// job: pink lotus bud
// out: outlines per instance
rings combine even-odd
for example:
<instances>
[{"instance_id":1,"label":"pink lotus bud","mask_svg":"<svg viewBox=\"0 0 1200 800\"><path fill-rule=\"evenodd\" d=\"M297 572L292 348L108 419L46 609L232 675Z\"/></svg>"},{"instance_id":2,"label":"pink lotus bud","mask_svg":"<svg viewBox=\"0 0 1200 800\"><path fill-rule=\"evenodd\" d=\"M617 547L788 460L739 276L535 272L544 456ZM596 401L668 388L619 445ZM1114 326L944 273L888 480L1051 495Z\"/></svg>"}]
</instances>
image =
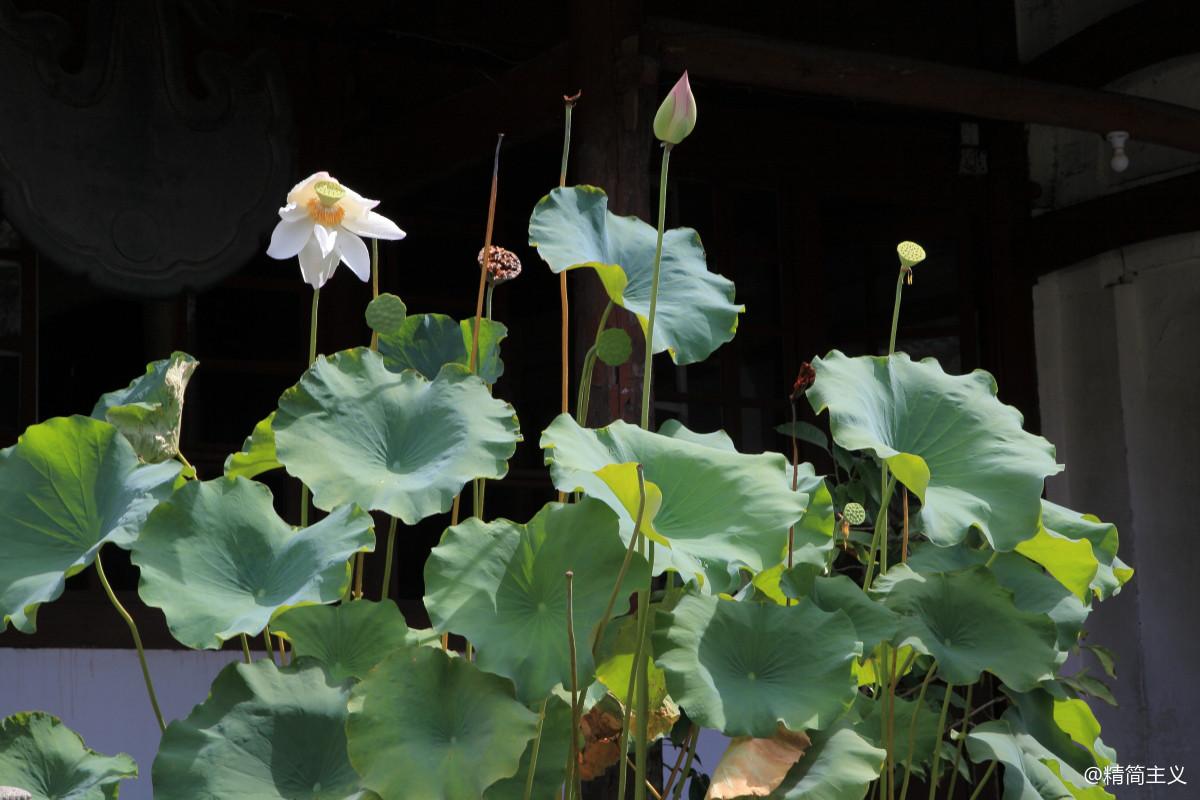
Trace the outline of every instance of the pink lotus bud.
<instances>
[{"instance_id":1,"label":"pink lotus bud","mask_svg":"<svg viewBox=\"0 0 1200 800\"><path fill-rule=\"evenodd\" d=\"M697 118L697 109L686 70L659 107L654 120L653 128L655 135L659 140L673 145L681 143L694 129Z\"/></svg>"}]
</instances>

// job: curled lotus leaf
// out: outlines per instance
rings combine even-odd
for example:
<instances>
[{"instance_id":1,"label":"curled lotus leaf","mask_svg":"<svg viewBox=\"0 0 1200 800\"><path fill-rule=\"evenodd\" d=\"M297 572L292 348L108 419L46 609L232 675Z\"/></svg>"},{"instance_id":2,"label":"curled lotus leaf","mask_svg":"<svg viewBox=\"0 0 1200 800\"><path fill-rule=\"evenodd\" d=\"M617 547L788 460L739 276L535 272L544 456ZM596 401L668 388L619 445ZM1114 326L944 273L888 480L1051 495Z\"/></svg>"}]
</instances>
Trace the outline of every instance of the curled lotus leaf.
<instances>
[{"instance_id":1,"label":"curled lotus leaf","mask_svg":"<svg viewBox=\"0 0 1200 800\"><path fill-rule=\"evenodd\" d=\"M1134 571L1117 556L1119 537L1116 526L1103 522L1093 515L1079 513L1043 499L1042 506L1042 520L1044 532L1054 539L1080 544L1085 542L1090 545L1096 569L1088 585L1096 599L1104 600L1118 593L1123 585L1133 576ZM1056 563L1033 558L1054 574ZM1077 586L1063 582L1074 590ZM1087 600L1085 590L1081 599Z\"/></svg>"},{"instance_id":2,"label":"curled lotus leaf","mask_svg":"<svg viewBox=\"0 0 1200 800\"><path fill-rule=\"evenodd\" d=\"M513 406L493 397L482 380L456 365L446 365L433 381L412 370L393 373L385 367L382 355L361 347L318 358L299 383L282 394L273 426L279 459L288 471L312 488L314 505L325 510L352 503L364 509L383 511L411 526L431 515L448 511L461 488L474 478L502 479L520 438Z\"/></svg>"},{"instance_id":3,"label":"curled lotus leaf","mask_svg":"<svg viewBox=\"0 0 1200 800\"><path fill-rule=\"evenodd\" d=\"M335 605L307 605L289 609L280 614L272 624L272 632L289 640L297 657L309 657L321 663L334 681L363 678L369 670L398 648L419 643L416 632L410 630L397 605L391 600L379 601L359 600Z\"/></svg>"},{"instance_id":4,"label":"curled lotus leaf","mask_svg":"<svg viewBox=\"0 0 1200 800\"><path fill-rule=\"evenodd\" d=\"M238 634L258 634L281 611L297 605L333 603L342 597L351 577L347 560L357 552L371 552L375 544L371 516L357 507L343 506L307 528L295 529L275 513L271 492L264 486L244 478L222 478L188 483L152 512L132 550L132 560L141 570L139 593L145 604L163 610L174 638L193 649L214 649Z\"/></svg>"},{"instance_id":5,"label":"curled lotus leaf","mask_svg":"<svg viewBox=\"0 0 1200 800\"><path fill-rule=\"evenodd\" d=\"M902 353L887 357L848 357L835 350L813 362L817 378L806 394L815 412L828 410L833 440L847 450L866 450L885 462L899 481L921 500L920 523L927 538L942 546L962 542L970 529L977 528L997 551L1009 551L1036 534L1041 514L1041 497L1045 478L1060 471L1050 442L1023 430L1021 413L997 400L993 376L978 370L963 376L948 375L932 358L914 362Z\"/></svg>"},{"instance_id":6,"label":"curled lotus leaf","mask_svg":"<svg viewBox=\"0 0 1200 800\"><path fill-rule=\"evenodd\" d=\"M1007 712L1002 718L977 725L967 734L966 747L969 756L976 763L996 761L1003 765L1004 800L1110 800L1114 797L1101 786L1095 785L1026 731L1018 715Z\"/></svg>"},{"instance_id":7,"label":"curled lotus leaf","mask_svg":"<svg viewBox=\"0 0 1200 800\"><path fill-rule=\"evenodd\" d=\"M780 729L775 736L768 738L739 737L732 740L714 769L707 797L711 800L734 800L745 797L759 797L768 795L781 784L793 765L801 758L811 742L807 734Z\"/></svg>"},{"instance_id":8,"label":"curled lotus leaf","mask_svg":"<svg viewBox=\"0 0 1200 800\"><path fill-rule=\"evenodd\" d=\"M979 566L955 572L924 575L914 572L906 565L899 565L888 572L889 581L875 586L882 588L885 605L899 616L899 629L894 640L901 646L908 645L937 659L939 676L952 685L974 684L986 669L1016 691L1032 690L1041 680L1053 678L1059 659L1056 647L1057 631L1047 615L1021 611L1014 602L1013 594L1000 585L987 567Z\"/></svg>"},{"instance_id":9,"label":"curled lotus leaf","mask_svg":"<svg viewBox=\"0 0 1200 800\"><path fill-rule=\"evenodd\" d=\"M1083 775L1092 767L1102 768L1116 762L1117 754L1100 739L1101 726L1090 708L1083 700L1067 697L1057 698L1043 688L1024 693L1006 691L1013 703L1010 720L1036 739L1043 746Z\"/></svg>"},{"instance_id":10,"label":"curled lotus leaf","mask_svg":"<svg viewBox=\"0 0 1200 800\"><path fill-rule=\"evenodd\" d=\"M54 418L28 428L13 446L0 451L0 632L11 622L19 631L34 633L38 605L58 599L67 579L88 567L103 545L110 542L128 550L146 518L160 500L169 495L181 466L176 462L143 466L129 441L111 424L84 416Z\"/></svg>"},{"instance_id":11,"label":"curled lotus leaf","mask_svg":"<svg viewBox=\"0 0 1200 800\"><path fill-rule=\"evenodd\" d=\"M199 362L187 353L175 352L168 358L148 364L144 375L131 382L128 387L101 395L90 416L115 425L130 442L142 460L152 464L175 458L179 454L180 432L186 387Z\"/></svg>"},{"instance_id":12,"label":"curled lotus leaf","mask_svg":"<svg viewBox=\"0 0 1200 800\"><path fill-rule=\"evenodd\" d=\"M281 669L267 658L251 664L231 663L217 675L207 699L182 720L173 721L165 731L152 769L155 799L178 800L197 798L235 798L345 800L363 797L359 779L348 759L345 727L349 694L348 684L332 681L317 662L305 658Z\"/></svg>"},{"instance_id":13,"label":"curled lotus leaf","mask_svg":"<svg viewBox=\"0 0 1200 800\"><path fill-rule=\"evenodd\" d=\"M392 654L354 687L349 706L347 733L351 760L366 787L385 797L435 797L450 800L478 800L493 784L517 774L527 744L536 734L537 715L513 698L512 684L504 678L482 671L466 659L452 657L437 648L409 648Z\"/></svg>"},{"instance_id":14,"label":"curled lotus leaf","mask_svg":"<svg viewBox=\"0 0 1200 800\"><path fill-rule=\"evenodd\" d=\"M22 712L0 720L0 786L18 787L27 791L34 800L112 800L117 797L120 780L137 778L138 770L133 758L125 754L106 756L86 747L81 737L55 717L42 712Z\"/></svg>"},{"instance_id":15,"label":"curled lotus leaf","mask_svg":"<svg viewBox=\"0 0 1200 800\"><path fill-rule=\"evenodd\" d=\"M608 197L601 189L591 186L556 188L536 203L529 224L529 241L554 273L586 267L596 271L611 301L636 315L644 333L648 326L654 259L657 242L657 229L635 217L621 217L608 211ZM693 229L681 228L664 232L653 344L654 353L669 352L675 363L683 365L701 361L734 337L742 307L734 302L735 286L730 280L709 271L699 236Z\"/></svg>"},{"instance_id":16,"label":"curled lotus leaf","mask_svg":"<svg viewBox=\"0 0 1200 800\"><path fill-rule=\"evenodd\" d=\"M391 330L380 331L379 350L387 367L394 372L412 368L430 380L434 380L445 365L456 364L465 369L469 368L471 350L474 345L474 318L458 321L441 314L418 314L405 317L397 327ZM484 318L480 320L480 326L477 374L488 384L494 384L503 375L504 365L500 357L500 344L507 334L507 328L502 323Z\"/></svg>"},{"instance_id":17,"label":"curled lotus leaf","mask_svg":"<svg viewBox=\"0 0 1200 800\"><path fill-rule=\"evenodd\" d=\"M577 640L579 685L586 686L592 679L591 631L600 623L626 553L613 512L601 502L587 498L577 504L548 503L525 525L501 519L485 523L474 517L446 530L425 565L426 606L435 629L463 634L477 649L479 668L514 680L518 698L529 704L544 697L558 684L571 686L570 657L566 645L567 613L566 572L572 572L574 624ZM618 595L624 598L647 581L647 562L635 554Z\"/></svg>"},{"instance_id":18,"label":"curled lotus leaf","mask_svg":"<svg viewBox=\"0 0 1200 800\"><path fill-rule=\"evenodd\" d=\"M682 599L672 612L659 614L653 640L656 664L665 672L669 694L695 722L733 736L772 737L781 724L791 730L822 729L832 724L851 705L857 690L851 667L862 651L849 619L842 611L825 612L806 600L792 606L723 600L715 597L690 595Z\"/></svg>"},{"instance_id":19,"label":"curled lotus leaf","mask_svg":"<svg viewBox=\"0 0 1200 800\"><path fill-rule=\"evenodd\" d=\"M612 482L615 475L628 476L623 472L604 469L613 465L642 463L646 481L656 484L663 500L652 525L668 546L658 548L655 559L656 575L668 569L677 571L687 580L702 576L704 591L725 591L733 582L733 573L742 566L758 571L777 562L786 546L786 529L802 517L810 497L803 492L793 492L780 478L787 462L778 454L750 455L727 451L675 435L649 432L620 421L599 429L581 428L569 415L559 415L543 433L541 443L556 487L563 492L580 491L605 503L617 513L625 542L633 534L635 509L630 511L628 491L620 495Z\"/></svg>"},{"instance_id":20,"label":"curled lotus leaf","mask_svg":"<svg viewBox=\"0 0 1200 800\"><path fill-rule=\"evenodd\" d=\"M282 467L277 458L273 421L277 412L273 412L256 424L251 434L244 442L241 450L228 456L224 464L224 474L228 477L238 477L253 478L262 473Z\"/></svg>"},{"instance_id":21,"label":"curled lotus leaf","mask_svg":"<svg viewBox=\"0 0 1200 800\"><path fill-rule=\"evenodd\" d=\"M853 728L850 720L844 718L831 729L812 733L812 744L791 769L771 797L777 800L863 800L872 782L879 777L886 754L885 750L876 746Z\"/></svg>"}]
</instances>

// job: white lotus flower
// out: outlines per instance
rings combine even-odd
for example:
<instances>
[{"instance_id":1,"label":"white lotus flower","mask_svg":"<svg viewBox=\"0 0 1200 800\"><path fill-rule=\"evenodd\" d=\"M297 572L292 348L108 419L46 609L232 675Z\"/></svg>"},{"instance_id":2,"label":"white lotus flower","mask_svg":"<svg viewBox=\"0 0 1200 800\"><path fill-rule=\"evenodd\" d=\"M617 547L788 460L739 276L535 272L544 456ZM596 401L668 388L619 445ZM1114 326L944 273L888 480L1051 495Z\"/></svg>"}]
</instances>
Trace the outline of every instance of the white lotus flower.
<instances>
[{"instance_id":1,"label":"white lotus flower","mask_svg":"<svg viewBox=\"0 0 1200 800\"><path fill-rule=\"evenodd\" d=\"M280 221L274 229L267 252L270 257L283 260L298 255L304 281L317 290L332 276L339 262L343 262L364 282L370 280L370 254L361 237L395 240L403 239L406 235L395 223L372 210L378 205L378 201L367 199L340 183L325 171L314 174L297 184L287 195L287 204L279 210Z\"/></svg>"}]
</instances>

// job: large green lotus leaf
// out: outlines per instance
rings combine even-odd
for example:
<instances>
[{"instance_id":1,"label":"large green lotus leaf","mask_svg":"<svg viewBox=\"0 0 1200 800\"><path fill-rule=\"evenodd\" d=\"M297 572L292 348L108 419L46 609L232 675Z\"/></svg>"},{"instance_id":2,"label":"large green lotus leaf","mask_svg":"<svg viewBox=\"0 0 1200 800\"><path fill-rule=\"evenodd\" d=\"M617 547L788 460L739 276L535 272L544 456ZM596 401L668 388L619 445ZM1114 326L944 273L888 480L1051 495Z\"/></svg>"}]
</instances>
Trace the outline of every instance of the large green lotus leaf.
<instances>
[{"instance_id":1,"label":"large green lotus leaf","mask_svg":"<svg viewBox=\"0 0 1200 800\"><path fill-rule=\"evenodd\" d=\"M655 484L662 493L662 505L653 521L654 528L670 545L656 550L655 574L672 568L688 579L703 575L705 591L726 591L733 581L732 573L742 565L756 571L777 562L786 544L786 529L803 515L809 499L806 493L794 492L779 479L786 462L779 454L746 455L647 431L620 421L599 429L583 429L568 415L559 415L542 434L541 443L556 487L563 492L581 491L609 505L620 518L622 536L627 542L634 528L633 514L605 478L604 467L615 464L642 463L646 480Z\"/></svg>"},{"instance_id":2,"label":"large green lotus leaf","mask_svg":"<svg viewBox=\"0 0 1200 800\"><path fill-rule=\"evenodd\" d=\"M176 462L143 466L130 443L110 424L82 416L54 418L28 428L14 446L0 451L0 632L11 623L26 634L35 632L37 606L60 597L67 578L89 566L102 546L109 542L128 549L149 512L170 493L181 466Z\"/></svg>"},{"instance_id":3,"label":"large green lotus leaf","mask_svg":"<svg viewBox=\"0 0 1200 800\"><path fill-rule=\"evenodd\" d=\"M1054 460L1054 448L1043 438L1023 431L1021 413L997 400L995 379L979 370L964 376L948 376L932 358L914 362L902 353L889 357L847 357L836 350L812 363L818 376L807 394L814 411L829 410L832 435L839 445L849 450L867 450L886 462L897 478L921 499L920 522L927 537L944 546L962 541L971 527L978 528L996 550L1008 551L1037 532L1044 479L1062 469Z\"/></svg>"},{"instance_id":4,"label":"large green lotus leaf","mask_svg":"<svg viewBox=\"0 0 1200 800\"><path fill-rule=\"evenodd\" d=\"M1019 553L998 553L988 568L1003 587L1012 593L1016 607L1025 612L1047 615L1056 625L1060 663L1077 643L1091 608L1085 605L1069 590L1035 563ZM989 553L971 549L963 545L945 548L926 543L916 545L908 562L910 568L924 574L955 571L985 564L989 559Z\"/></svg>"},{"instance_id":5,"label":"large green lotus leaf","mask_svg":"<svg viewBox=\"0 0 1200 800\"><path fill-rule=\"evenodd\" d=\"M939 676L949 683L959 685L976 683L984 670L991 672L1007 685L1019 691L1031 690L1043 679L1052 678L1058 663L1057 634L1054 624L1046 615L1022 611L1015 605L1012 593L1000 585L988 569L978 566L955 572L924 575L914 572L906 565L899 565L888 572L889 582L875 585L883 594L886 606L900 615L897 644L910 646L937 659Z\"/></svg>"},{"instance_id":6,"label":"large green lotus leaf","mask_svg":"<svg viewBox=\"0 0 1200 800\"><path fill-rule=\"evenodd\" d=\"M389 370L413 369L432 381L446 364L457 364L466 369L470 363L470 352L473 345L475 319L471 318L460 322L441 314L420 314L406 317L396 331L380 333L379 350ZM500 356L500 343L508 334L506 326L497 321L481 319L480 326L477 374L488 384L494 384L503 374L504 366Z\"/></svg>"},{"instance_id":7,"label":"large green lotus leaf","mask_svg":"<svg viewBox=\"0 0 1200 800\"><path fill-rule=\"evenodd\" d=\"M132 550L132 560L141 570L139 593L146 605L162 609L174 638L193 649L217 649L226 640L240 634L258 634L278 613L292 606L334 602L342 597L350 578L349 558L358 552L369 552L375 547L371 516L357 507L343 506L307 528L296 530L275 513L271 492L264 486L244 478L220 478L209 481L188 483L152 512Z\"/></svg>"},{"instance_id":8,"label":"large green lotus leaf","mask_svg":"<svg viewBox=\"0 0 1200 800\"><path fill-rule=\"evenodd\" d=\"M1116 761L1116 753L1100 739L1100 724L1085 701L1073 698L1056 698L1044 689L1037 689L1023 694L1006 689L1015 709L1010 716L1010 721L1035 738L1039 743L1080 773L1084 773L1091 767L1102 768Z\"/></svg>"},{"instance_id":9,"label":"large green lotus leaf","mask_svg":"<svg viewBox=\"0 0 1200 800\"><path fill-rule=\"evenodd\" d=\"M1042 522L1046 531L1053 536L1073 541L1088 542L1098 566L1089 587L1098 599L1104 600L1118 593L1123 585L1132 577L1134 571L1117 556L1119 538L1116 526L1101 521L1093 515L1079 513L1047 501L1042 502Z\"/></svg>"},{"instance_id":10,"label":"large green lotus leaf","mask_svg":"<svg viewBox=\"0 0 1200 800\"><path fill-rule=\"evenodd\" d=\"M175 458L179 452L180 431L186 387L199 362L187 353L175 352L169 358L148 364L144 375L131 382L128 387L101 395L91 414L93 418L111 423L123 433L143 460L149 463L157 463Z\"/></svg>"},{"instance_id":11,"label":"large green lotus leaf","mask_svg":"<svg viewBox=\"0 0 1200 800\"><path fill-rule=\"evenodd\" d=\"M451 657L439 649L420 647L398 651L375 668L352 691L347 729L350 757L365 786L386 798L443 798L447 800L476 800L493 784L517 774L524 750L536 731L537 715L514 699L510 681L482 671L465 659Z\"/></svg>"},{"instance_id":12,"label":"large green lotus leaf","mask_svg":"<svg viewBox=\"0 0 1200 800\"><path fill-rule=\"evenodd\" d=\"M238 477L253 478L262 473L282 467L277 457L273 423L277 412L273 412L256 424L250 436L246 438L241 450L228 456L224 464L224 474L229 477Z\"/></svg>"},{"instance_id":13,"label":"large green lotus leaf","mask_svg":"<svg viewBox=\"0 0 1200 800\"><path fill-rule=\"evenodd\" d=\"M184 719L172 722L165 731L152 769L155 800L191 800L195 798L274 798L328 800L362 797L360 782L347 757L346 727L349 685L332 681L317 662L305 658L281 669L266 658L251 664L231 663L222 670L213 683L208 698Z\"/></svg>"},{"instance_id":14,"label":"large green lotus leaf","mask_svg":"<svg viewBox=\"0 0 1200 800\"><path fill-rule=\"evenodd\" d=\"M852 727L849 719L843 719L829 731L811 733L812 745L789 771L783 782L770 796L774 800L863 800L872 782L879 777L887 751L874 745Z\"/></svg>"},{"instance_id":15,"label":"large green lotus leaf","mask_svg":"<svg viewBox=\"0 0 1200 800\"><path fill-rule=\"evenodd\" d=\"M552 695L547 700L543 728L534 775L531 798L552 798L558 795L565 778L565 767L568 757L572 719L570 703ZM500 780L485 791L483 800L523 800L534 743L532 739L526 746L517 773L511 777Z\"/></svg>"},{"instance_id":16,"label":"large green lotus leaf","mask_svg":"<svg viewBox=\"0 0 1200 800\"><path fill-rule=\"evenodd\" d=\"M34 800L114 800L118 797L119 783L122 779L136 778L138 771L135 763L129 755L105 756L86 747L81 737L56 718L43 712L26 712L12 715L0 721L0 786L17 787L29 792Z\"/></svg>"},{"instance_id":17,"label":"large green lotus leaf","mask_svg":"<svg viewBox=\"0 0 1200 800\"><path fill-rule=\"evenodd\" d=\"M312 488L315 506L325 510L351 503L366 509L384 511L411 526L431 515L448 511L461 488L474 478L502 479L520 438L513 406L492 397L483 381L457 365L447 365L432 382L414 371L390 372L379 354L361 347L318 359L299 382L282 395L274 425L278 457L290 473Z\"/></svg>"},{"instance_id":18,"label":"large green lotus leaf","mask_svg":"<svg viewBox=\"0 0 1200 800\"><path fill-rule=\"evenodd\" d=\"M417 642L398 607L391 599L379 602L358 600L337 605L307 605L283 611L272 623L272 632L289 639L298 657L310 657L322 663L332 679L339 682L350 678L361 679L372 668L397 649Z\"/></svg>"},{"instance_id":19,"label":"large green lotus leaf","mask_svg":"<svg viewBox=\"0 0 1200 800\"><path fill-rule=\"evenodd\" d=\"M612 302L636 315L645 334L648 324L654 258L657 241L657 230L636 217L620 217L607 211L608 196L600 189L589 185L555 189L536 204L529 223L529 241L554 273L584 267L594 268ZM681 228L664 232L653 346L655 354L667 350L675 362L682 365L702 361L719 347L733 338L743 306L734 303L735 287L729 280L708 270L699 236L693 229Z\"/></svg>"},{"instance_id":20,"label":"large green lotus leaf","mask_svg":"<svg viewBox=\"0 0 1200 800\"><path fill-rule=\"evenodd\" d=\"M841 611L829 613L804 600L793 606L727 601L712 596L686 596L672 612L659 614L653 638L656 663L665 671L669 693L696 723L735 736L772 737L780 724L792 730L822 729L830 725L852 703L856 688L850 668L862 650L848 617Z\"/></svg>"},{"instance_id":21,"label":"large green lotus leaf","mask_svg":"<svg viewBox=\"0 0 1200 800\"><path fill-rule=\"evenodd\" d=\"M968 733L966 747L970 758L977 763L997 761L1004 766L1004 800L1110 800L1114 797L1100 786L1094 785L1029 734L1021 730L1019 717L1006 713L1001 719L979 724Z\"/></svg>"},{"instance_id":22,"label":"large green lotus leaf","mask_svg":"<svg viewBox=\"0 0 1200 800\"><path fill-rule=\"evenodd\" d=\"M719 430L708 433L703 433L691 430L678 420L671 419L665 421L659 428L658 433L665 436L704 445L727 452L738 452L731 437L723 430Z\"/></svg>"},{"instance_id":23,"label":"large green lotus leaf","mask_svg":"<svg viewBox=\"0 0 1200 800\"><path fill-rule=\"evenodd\" d=\"M591 632L600 622L627 550L618 533L618 519L604 503L588 498L577 504L548 503L525 525L502 519L484 523L476 517L447 529L425 563L425 606L435 629L463 634L477 649L479 668L514 680L518 698L528 704L545 697L556 684L571 685L570 656L567 641L567 605L565 572L573 571L574 616L579 684L592 682ZM626 597L648 580L646 561L635 554L618 597Z\"/></svg>"}]
</instances>

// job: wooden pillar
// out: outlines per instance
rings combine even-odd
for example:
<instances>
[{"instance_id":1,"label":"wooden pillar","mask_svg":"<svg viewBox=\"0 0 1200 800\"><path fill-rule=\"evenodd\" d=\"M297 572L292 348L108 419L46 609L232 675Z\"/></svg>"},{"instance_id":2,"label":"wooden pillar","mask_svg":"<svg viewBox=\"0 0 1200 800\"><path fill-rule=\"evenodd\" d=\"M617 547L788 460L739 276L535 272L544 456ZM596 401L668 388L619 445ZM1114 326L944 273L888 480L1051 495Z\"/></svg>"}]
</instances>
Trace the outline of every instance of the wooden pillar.
<instances>
[{"instance_id":1,"label":"wooden pillar","mask_svg":"<svg viewBox=\"0 0 1200 800\"><path fill-rule=\"evenodd\" d=\"M570 7L569 52L571 86L583 92L574 116L573 159L568 179L571 184L593 184L607 191L613 213L651 218L650 160L655 153L652 126L658 72L651 43L642 32L642 9L639 0L573 0ZM617 307L610 316L609 327L619 326L627 330L633 343L633 354L627 365L614 369L598 363L593 375L588 425L602 425L614 419L639 421L644 337L634 316ZM596 334L598 321L609 299L592 271L580 270L571 274L573 358L576 375Z\"/></svg>"}]
</instances>

